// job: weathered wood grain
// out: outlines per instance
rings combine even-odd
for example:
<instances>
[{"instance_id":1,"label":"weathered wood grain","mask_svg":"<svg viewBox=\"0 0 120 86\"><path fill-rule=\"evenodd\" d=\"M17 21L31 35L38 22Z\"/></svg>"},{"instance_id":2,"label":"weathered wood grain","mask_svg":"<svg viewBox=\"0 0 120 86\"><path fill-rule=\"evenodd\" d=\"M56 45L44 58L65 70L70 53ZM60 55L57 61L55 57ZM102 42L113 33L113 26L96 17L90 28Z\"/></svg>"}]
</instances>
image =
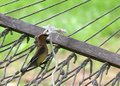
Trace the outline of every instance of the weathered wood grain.
<instances>
[{"instance_id":1,"label":"weathered wood grain","mask_svg":"<svg viewBox=\"0 0 120 86\"><path fill-rule=\"evenodd\" d=\"M61 47L71 51L74 52L75 52L82 55L90 57L96 60L98 60L102 62L107 62L111 64L113 66L120 68L120 55L106 50L83 42L69 37L67 37L63 35L57 34L59 33L54 33L53 36L53 42L60 45ZM34 37L36 35L38 35L42 33L45 29L34 25L30 24L14 18L12 18L8 16L6 16L2 14L0 14L0 25L4 27L8 27L12 29L17 32L24 33L28 34L29 36Z\"/></svg>"}]
</instances>

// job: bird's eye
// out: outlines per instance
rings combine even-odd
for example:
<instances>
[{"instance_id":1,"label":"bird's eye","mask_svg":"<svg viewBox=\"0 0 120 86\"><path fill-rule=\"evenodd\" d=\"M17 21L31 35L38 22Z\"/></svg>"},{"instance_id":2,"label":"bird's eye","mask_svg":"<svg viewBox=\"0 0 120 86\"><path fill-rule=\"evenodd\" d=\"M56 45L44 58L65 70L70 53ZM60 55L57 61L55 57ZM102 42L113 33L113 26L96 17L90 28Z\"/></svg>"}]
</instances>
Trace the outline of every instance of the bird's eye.
<instances>
[{"instance_id":1,"label":"bird's eye","mask_svg":"<svg viewBox=\"0 0 120 86\"><path fill-rule=\"evenodd\" d=\"M46 35L45 33L44 37L48 37L47 33Z\"/></svg>"}]
</instances>

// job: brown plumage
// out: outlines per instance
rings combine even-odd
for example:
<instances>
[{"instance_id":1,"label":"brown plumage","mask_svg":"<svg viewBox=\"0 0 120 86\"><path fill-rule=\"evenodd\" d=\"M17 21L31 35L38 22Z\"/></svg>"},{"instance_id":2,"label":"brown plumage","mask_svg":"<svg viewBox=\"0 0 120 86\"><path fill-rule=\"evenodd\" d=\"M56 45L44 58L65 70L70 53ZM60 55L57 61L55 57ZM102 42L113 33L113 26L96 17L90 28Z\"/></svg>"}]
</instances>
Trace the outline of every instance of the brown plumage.
<instances>
[{"instance_id":1,"label":"brown plumage","mask_svg":"<svg viewBox=\"0 0 120 86\"><path fill-rule=\"evenodd\" d=\"M48 49L46 43L46 38L49 36L46 34L42 34L36 37L36 38L38 45L37 43L37 48L35 54L34 55L28 64L27 67L24 68L19 71L20 72L24 73L27 69L33 66L39 66L43 61L47 55L48 53Z\"/></svg>"}]
</instances>

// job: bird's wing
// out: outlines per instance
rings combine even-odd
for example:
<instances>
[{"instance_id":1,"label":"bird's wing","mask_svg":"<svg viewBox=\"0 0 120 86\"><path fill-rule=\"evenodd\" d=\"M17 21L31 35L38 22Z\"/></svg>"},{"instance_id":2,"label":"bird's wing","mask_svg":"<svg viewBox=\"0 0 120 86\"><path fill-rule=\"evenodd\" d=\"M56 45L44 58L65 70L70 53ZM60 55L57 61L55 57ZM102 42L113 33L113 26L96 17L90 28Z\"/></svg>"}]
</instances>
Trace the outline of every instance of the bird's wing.
<instances>
[{"instance_id":1,"label":"bird's wing","mask_svg":"<svg viewBox=\"0 0 120 86\"><path fill-rule=\"evenodd\" d=\"M45 46L43 46L39 47L36 51L36 52L26 67L20 70L23 74L29 67L30 67L34 65L34 63L37 63L35 61L38 59L41 54L45 52Z\"/></svg>"},{"instance_id":2,"label":"bird's wing","mask_svg":"<svg viewBox=\"0 0 120 86\"><path fill-rule=\"evenodd\" d=\"M34 63L38 58L41 54L45 52L45 46L42 46L36 50L36 52L30 61L30 63Z\"/></svg>"}]
</instances>

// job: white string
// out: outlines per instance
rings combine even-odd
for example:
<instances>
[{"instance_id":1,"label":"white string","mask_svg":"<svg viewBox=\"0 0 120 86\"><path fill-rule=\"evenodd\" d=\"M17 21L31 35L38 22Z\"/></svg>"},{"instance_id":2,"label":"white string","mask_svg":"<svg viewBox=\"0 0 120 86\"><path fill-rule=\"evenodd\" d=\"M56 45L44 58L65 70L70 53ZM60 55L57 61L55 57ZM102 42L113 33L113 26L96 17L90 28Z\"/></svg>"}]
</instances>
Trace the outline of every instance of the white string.
<instances>
[{"instance_id":1,"label":"white string","mask_svg":"<svg viewBox=\"0 0 120 86\"><path fill-rule=\"evenodd\" d=\"M49 34L49 37L48 37L50 40L51 51L52 51L55 61L55 68L52 73L52 82L53 86L55 86L55 73L58 67L58 63L57 58L55 52L53 48L52 37L52 33L57 33L55 32L62 33L67 33L65 30L57 28L57 29L54 27L50 25L46 26L44 26L45 30L43 33Z\"/></svg>"},{"instance_id":2,"label":"white string","mask_svg":"<svg viewBox=\"0 0 120 86\"><path fill-rule=\"evenodd\" d=\"M52 32L50 35L50 42L52 51L55 61L55 68L52 73L52 80L53 86L55 86L55 75L54 75L58 67L58 63L56 55L53 48L52 37Z\"/></svg>"},{"instance_id":3,"label":"white string","mask_svg":"<svg viewBox=\"0 0 120 86\"><path fill-rule=\"evenodd\" d=\"M54 49L53 49L52 36L53 31L51 26L49 25L45 27L47 29L42 33L46 33L49 34L50 43L51 49L52 52L55 60L55 68L52 73L52 82L53 86L55 86L55 73L58 67L58 63L56 55ZM48 32L47 33L47 31L48 31Z\"/></svg>"}]
</instances>

